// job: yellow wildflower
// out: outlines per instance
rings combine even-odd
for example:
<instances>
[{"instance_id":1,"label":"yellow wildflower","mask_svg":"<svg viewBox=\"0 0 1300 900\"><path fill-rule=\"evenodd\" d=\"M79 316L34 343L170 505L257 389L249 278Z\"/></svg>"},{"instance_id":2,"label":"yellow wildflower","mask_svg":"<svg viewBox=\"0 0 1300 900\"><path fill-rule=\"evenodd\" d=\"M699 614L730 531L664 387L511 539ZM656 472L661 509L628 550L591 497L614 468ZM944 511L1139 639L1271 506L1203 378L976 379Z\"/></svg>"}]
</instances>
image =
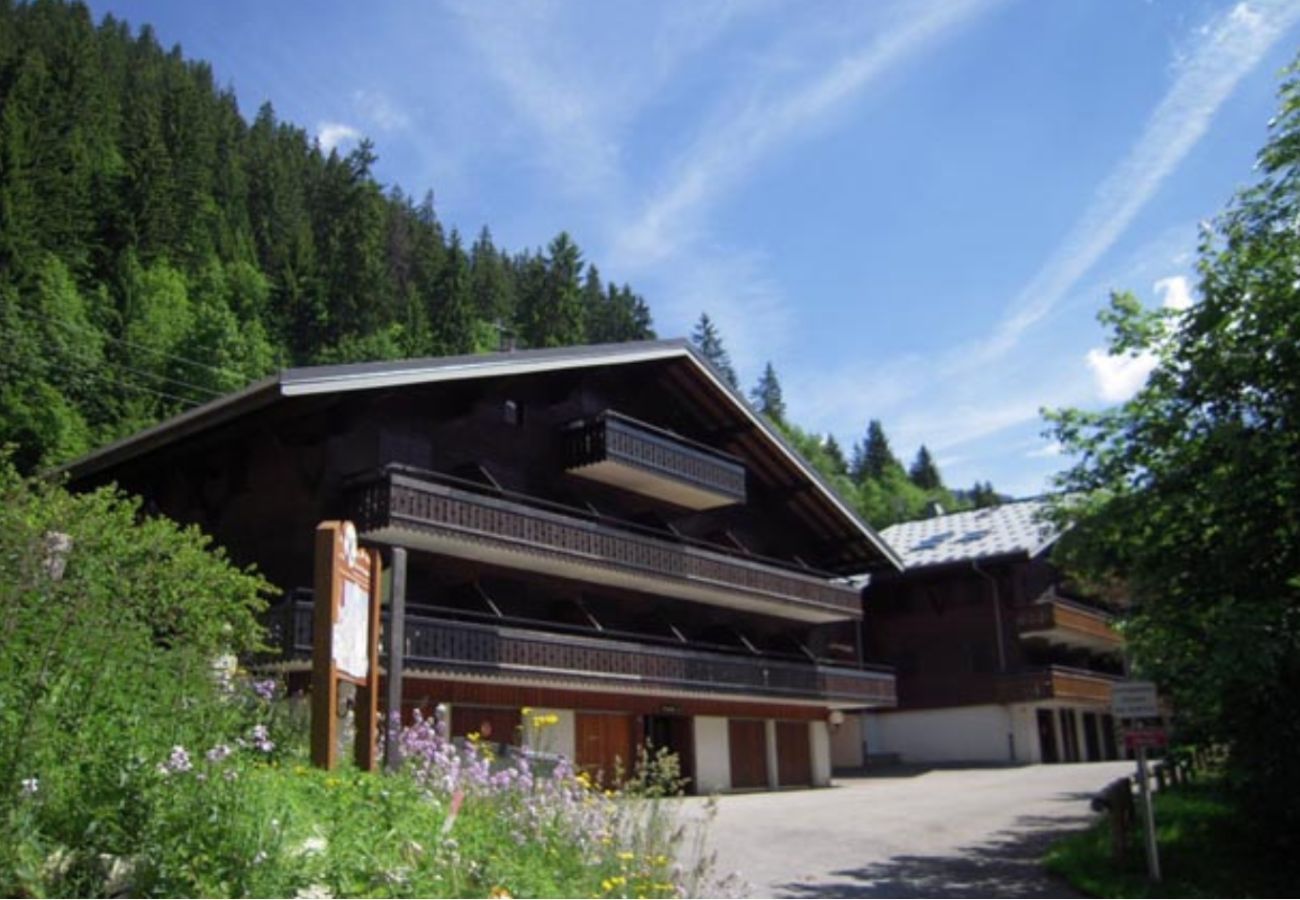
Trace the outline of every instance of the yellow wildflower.
<instances>
[{"instance_id":1,"label":"yellow wildflower","mask_svg":"<svg viewBox=\"0 0 1300 900\"><path fill-rule=\"evenodd\" d=\"M521 709L521 716L528 716L532 715L533 709L526 706Z\"/></svg>"},{"instance_id":2,"label":"yellow wildflower","mask_svg":"<svg viewBox=\"0 0 1300 900\"><path fill-rule=\"evenodd\" d=\"M617 858L624 861L629 861L635 859L635 853L628 851L622 851L617 854Z\"/></svg>"}]
</instances>

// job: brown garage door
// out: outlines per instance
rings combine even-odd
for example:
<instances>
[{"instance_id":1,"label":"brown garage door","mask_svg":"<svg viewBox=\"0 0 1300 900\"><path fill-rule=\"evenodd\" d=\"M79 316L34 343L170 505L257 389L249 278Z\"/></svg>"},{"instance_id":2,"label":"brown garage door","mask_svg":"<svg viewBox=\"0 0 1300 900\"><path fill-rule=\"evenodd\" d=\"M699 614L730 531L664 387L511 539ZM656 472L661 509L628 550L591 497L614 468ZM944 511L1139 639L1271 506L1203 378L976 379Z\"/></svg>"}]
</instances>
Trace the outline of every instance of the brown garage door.
<instances>
[{"instance_id":1,"label":"brown garage door","mask_svg":"<svg viewBox=\"0 0 1300 900\"><path fill-rule=\"evenodd\" d=\"M620 770L626 777L634 763L632 717L622 714L607 714L577 713L576 718L576 753L578 767L603 783L611 786Z\"/></svg>"},{"instance_id":2,"label":"brown garage door","mask_svg":"<svg viewBox=\"0 0 1300 900\"><path fill-rule=\"evenodd\" d=\"M731 786L736 789L768 787L768 777L765 722L758 720L741 720L733 719L728 721L731 777Z\"/></svg>"},{"instance_id":3,"label":"brown garage door","mask_svg":"<svg viewBox=\"0 0 1300 900\"><path fill-rule=\"evenodd\" d=\"M776 722L778 769L778 784L782 786L803 785L811 785L812 781L810 735L808 722Z\"/></svg>"}]
</instances>

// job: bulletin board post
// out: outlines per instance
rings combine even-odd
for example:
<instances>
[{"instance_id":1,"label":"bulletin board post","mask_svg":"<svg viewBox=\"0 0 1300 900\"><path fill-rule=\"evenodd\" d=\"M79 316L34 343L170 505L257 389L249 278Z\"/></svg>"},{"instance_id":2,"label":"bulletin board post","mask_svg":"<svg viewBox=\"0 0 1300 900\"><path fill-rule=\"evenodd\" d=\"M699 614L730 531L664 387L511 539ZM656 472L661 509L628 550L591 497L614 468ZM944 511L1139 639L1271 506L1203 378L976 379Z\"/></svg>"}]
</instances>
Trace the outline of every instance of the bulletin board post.
<instances>
[{"instance_id":1,"label":"bulletin board post","mask_svg":"<svg viewBox=\"0 0 1300 900\"><path fill-rule=\"evenodd\" d=\"M341 685L355 685L354 719L356 728L354 755L358 768L371 772L376 766L376 734L379 682L378 647L381 566L379 553L359 546L355 526L349 521L324 521L316 528L315 545L311 741L311 758L314 766L328 770L337 767L339 752L339 724L348 711Z\"/></svg>"}]
</instances>

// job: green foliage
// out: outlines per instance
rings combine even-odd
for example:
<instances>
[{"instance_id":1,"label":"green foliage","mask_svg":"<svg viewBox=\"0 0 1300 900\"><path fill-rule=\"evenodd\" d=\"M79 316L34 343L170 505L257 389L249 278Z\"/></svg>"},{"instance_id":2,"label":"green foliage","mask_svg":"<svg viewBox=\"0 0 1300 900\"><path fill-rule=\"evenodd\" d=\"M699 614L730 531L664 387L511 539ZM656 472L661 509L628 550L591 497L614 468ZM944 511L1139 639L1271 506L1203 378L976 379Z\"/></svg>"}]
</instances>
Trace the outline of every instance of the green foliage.
<instances>
[{"instance_id":1,"label":"green foliage","mask_svg":"<svg viewBox=\"0 0 1300 900\"><path fill-rule=\"evenodd\" d=\"M1049 850L1045 861L1048 869L1068 879L1073 886L1091 897L1272 897L1288 895L1294 883L1294 863L1266 852L1255 839L1249 818L1220 782L1212 781L1179 787L1153 796L1163 882L1154 886L1147 880L1141 823L1132 830L1125 865L1114 862L1109 820L1104 818L1089 830L1060 840Z\"/></svg>"},{"instance_id":2,"label":"green foliage","mask_svg":"<svg viewBox=\"0 0 1300 900\"><path fill-rule=\"evenodd\" d=\"M496 350L498 325L533 347L653 337L646 303L628 287L583 292L601 280L566 233L552 241L546 256L503 253L485 228L468 254L437 220L431 192L416 204L400 190L383 191L372 175L377 151L367 140L348 153L324 153L303 129L278 119L268 103L246 124L232 93L215 86L210 66L161 49L147 25L136 34L110 15L97 27L82 4L0 2L0 375L0 438L18 445L14 458L24 471L55 464L262 376L277 366Z\"/></svg>"},{"instance_id":3,"label":"green foliage","mask_svg":"<svg viewBox=\"0 0 1300 900\"><path fill-rule=\"evenodd\" d=\"M138 504L107 488L74 497L53 484L21 479L7 461L0 466L0 765L0 892L21 894L19 873L31 852L64 848L67 863L63 890L79 892L100 852L117 856L133 846L149 818L149 792L155 765L175 745L201 746L208 735L237 727L238 711L216 701L222 689L212 667L219 657L256 648L260 632L255 620L266 585L258 576L233 569L196 529L182 529L165 520L142 518ZM32 784L39 784L39 803L31 803Z\"/></svg>"},{"instance_id":4,"label":"green foliage","mask_svg":"<svg viewBox=\"0 0 1300 900\"><path fill-rule=\"evenodd\" d=\"M1300 521L1300 304L1296 304L1295 273L1300 262L1300 236L1293 225L1300 196L1300 85L1293 70L1282 87L1282 109L1260 158L1261 182L1239 194L1224 214L1203 232L1199 253L1200 302L1185 311L1146 312L1130 295L1116 295L1103 319L1113 327L1115 353L1152 353L1158 362L1145 387L1128 403L1100 412L1065 410L1049 414L1052 432L1078 460L1058 481L1066 495L1057 514L1076 525L1060 548L1072 570L1086 574L1099 588L1133 601L1125 635L1142 670L1165 686L1185 733L1231 746L1231 780L1269 840L1294 842L1300 835L1300 757L1295 752L1300 733Z\"/></svg>"}]
</instances>

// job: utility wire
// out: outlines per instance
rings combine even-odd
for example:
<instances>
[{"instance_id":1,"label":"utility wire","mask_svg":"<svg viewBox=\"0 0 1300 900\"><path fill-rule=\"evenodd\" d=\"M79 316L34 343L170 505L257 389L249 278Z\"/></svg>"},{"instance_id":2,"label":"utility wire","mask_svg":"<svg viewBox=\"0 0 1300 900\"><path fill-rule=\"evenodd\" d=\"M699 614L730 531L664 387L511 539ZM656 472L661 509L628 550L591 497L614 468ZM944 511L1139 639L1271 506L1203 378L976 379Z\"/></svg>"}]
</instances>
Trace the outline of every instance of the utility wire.
<instances>
[{"instance_id":1,"label":"utility wire","mask_svg":"<svg viewBox=\"0 0 1300 900\"><path fill-rule=\"evenodd\" d=\"M187 409L208 401L188 398L125 378L114 378L108 373L92 368L87 368L77 374L89 376L103 383L151 394L157 397L182 403ZM105 364L105 367L113 366L133 373L159 379L169 384L175 384L203 391L209 394L209 399L214 399L223 395L209 389L203 388L151 373L118 364ZM85 357L80 357L80 361L86 362Z\"/></svg>"},{"instance_id":2,"label":"utility wire","mask_svg":"<svg viewBox=\"0 0 1300 900\"><path fill-rule=\"evenodd\" d=\"M92 334L103 339L134 349L156 354L171 360L237 379L243 383L249 380L245 374L230 369L201 362L111 335L89 325L81 325L53 316L15 305L13 309L30 319L39 319L72 331L85 334Z\"/></svg>"}]
</instances>

